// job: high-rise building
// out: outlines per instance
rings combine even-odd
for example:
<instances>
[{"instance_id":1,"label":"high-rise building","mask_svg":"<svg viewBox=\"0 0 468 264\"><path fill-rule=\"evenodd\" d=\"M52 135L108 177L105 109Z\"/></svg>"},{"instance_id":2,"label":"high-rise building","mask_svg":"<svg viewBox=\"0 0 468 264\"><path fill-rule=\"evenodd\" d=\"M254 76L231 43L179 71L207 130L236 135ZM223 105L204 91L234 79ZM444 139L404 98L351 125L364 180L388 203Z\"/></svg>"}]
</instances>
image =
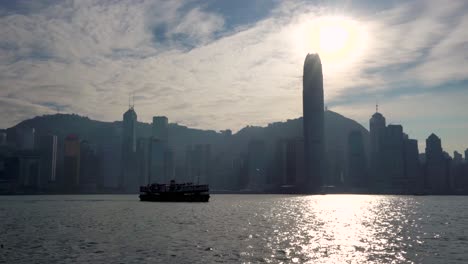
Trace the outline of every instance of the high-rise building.
<instances>
[{"instance_id":1,"label":"high-rise building","mask_svg":"<svg viewBox=\"0 0 468 264\"><path fill-rule=\"evenodd\" d=\"M15 147L20 150L33 150L35 146L34 144L35 138L35 130L36 129L25 126L20 126L16 127L7 129L7 143L10 145Z\"/></svg>"},{"instance_id":2,"label":"high-rise building","mask_svg":"<svg viewBox=\"0 0 468 264\"><path fill-rule=\"evenodd\" d=\"M401 125L388 125L385 131L385 134L383 142L383 165L382 170L384 177L384 191L392 193L403 193L407 192L408 180L405 176L404 167L404 136L403 129Z\"/></svg>"},{"instance_id":3,"label":"high-rise building","mask_svg":"<svg viewBox=\"0 0 468 264\"><path fill-rule=\"evenodd\" d=\"M384 116L376 109L376 113L373 114L369 122L370 132L370 176L369 181L370 187L372 192L381 192L384 188L385 177L382 169L383 167L383 143L385 135L386 125L386 120Z\"/></svg>"},{"instance_id":4,"label":"high-rise building","mask_svg":"<svg viewBox=\"0 0 468 264\"><path fill-rule=\"evenodd\" d=\"M462 153L461 155L458 151L454 151L453 159L453 163L455 164L459 164L463 162L463 158Z\"/></svg>"},{"instance_id":5,"label":"high-rise building","mask_svg":"<svg viewBox=\"0 0 468 264\"><path fill-rule=\"evenodd\" d=\"M122 144L122 170L120 183L120 187L123 191L130 192L138 192L138 179L136 167L136 135L137 115L132 105L129 109L126 111L123 116Z\"/></svg>"},{"instance_id":6,"label":"high-rise building","mask_svg":"<svg viewBox=\"0 0 468 264\"><path fill-rule=\"evenodd\" d=\"M98 155L100 162L100 187L104 190L110 190L115 191L119 188L121 184L120 180L122 175L122 155L121 138L118 136L117 129L109 132L109 136L99 141Z\"/></svg>"},{"instance_id":7,"label":"high-rise building","mask_svg":"<svg viewBox=\"0 0 468 264\"><path fill-rule=\"evenodd\" d=\"M52 187L56 182L57 155L57 136L53 135L45 135L40 137L39 143L40 163L40 168L41 168L39 188L44 189L48 189Z\"/></svg>"},{"instance_id":8,"label":"high-rise building","mask_svg":"<svg viewBox=\"0 0 468 264\"><path fill-rule=\"evenodd\" d=\"M441 144L440 138L434 134L431 134L426 140L426 161L425 172L427 184L426 188L427 187L430 193L438 194L442 194L448 192L448 183L449 181L447 173L446 162Z\"/></svg>"},{"instance_id":9,"label":"high-rise building","mask_svg":"<svg viewBox=\"0 0 468 264\"><path fill-rule=\"evenodd\" d=\"M209 183L211 176L210 172L211 150L211 145L207 144L196 144L193 148L191 154L191 167L192 171L191 173L192 179L195 183L204 184Z\"/></svg>"},{"instance_id":10,"label":"high-rise building","mask_svg":"<svg viewBox=\"0 0 468 264\"><path fill-rule=\"evenodd\" d=\"M308 54L305 59L303 75L303 128L304 144L306 185L304 191L310 193L316 193L320 191L324 175L325 168L324 125L324 96L323 83L322 66L318 54Z\"/></svg>"},{"instance_id":11,"label":"high-rise building","mask_svg":"<svg viewBox=\"0 0 468 264\"><path fill-rule=\"evenodd\" d=\"M89 141L83 140L80 144L80 189L82 192L93 193L97 191L98 185L100 181L99 176L100 176L99 171L99 160L97 154L97 149L95 145L90 143Z\"/></svg>"},{"instance_id":12,"label":"high-rise building","mask_svg":"<svg viewBox=\"0 0 468 264\"><path fill-rule=\"evenodd\" d=\"M5 146L7 143L7 133L5 132L0 132L0 146Z\"/></svg>"},{"instance_id":13,"label":"high-rise building","mask_svg":"<svg viewBox=\"0 0 468 264\"><path fill-rule=\"evenodd\" d=\"M69 135L65 138L64 147L64 190L71 192L75 192L78 190L80 171L80 141L77 135Z\"/></svg>"},{"instance_id":14,"label":"high-rise building","mask_svg":"<svg viewBox=\"0 0 468 264\"><path fill-rule=\"evenodd\" d=\"M468 148L467 148L464 153L465 155L465 162L468 163Z\"/></svg>"},{"instance_id":15,"label":"high-rise building","mask_svg":"<svg viewBox=\"0 0 468 264\"><path fill-rule=\"evenodd\" d=\"M167 183L168 181L165 175L164 162L166 146L165 142L162 141L156 138L152 137L150 140L149 167L150 183Z\"/></svg>"},{"instance_id":16,"label":"high-rise building","mask_svg":"<svg viewBox=\"0 0 468 264\"><path fill-rule=\"evenodd\" d=\"M175 160L174 153L171 149L167 148L165 151L164 156L164 175L167 182L171 180L175 180Z\"/></svg>"},{"instance_id":17,"label":"high-rise building","mask_svg":"<svg viewBox=\"0 0 468 264\"><path fill-rule=\"evenodd\" d=\"M254 139L249 141L248 146L247 164L248 182L249 189L257 191L262 191L265 189L266 179L266 146L263 140Z\"/></svg>"},{"instance_id":18,"label":"high-rise building","mask_svg":"<svg viewBox=\"0 0 468 264\"><path fill-rule=\"evenodd\" d=\"M367 187L367 162L365 153L364 142L363 137L361 132L357 130L350 132L348 136L348 160L347 172L345 180L345 186L354 190L363 190Z\"/></svg>"},{"instance_id":19,"label":"high-rise building","mask_svg":"<svg viewBox=\"0 0 468 264\"><path fill-rule=\"evenodd\" d=\"M140 185L146 185L151 183L150 180L150 160L151 142L150 138L139 138L137 144L137 165L138 169L139 181Z\"/></svg>"},{"instance_id":20,"label":"high-rise building","mask_svg":"<svg viewBox=\"0 0 468 264\"><path fill-rule=\"evenodd\" d=\"M465 182L466 182L464 173L465 165L464 163L462 154L456 151L454 151L453 159L450 165L450 178L449 182L451 190L456 192L459 193L463 192L463 190L465 186Z\"/></svg>"},{"instance_id":21,"label":"high-rise building","mask_svg":"<svg viewBox=\"0 0 468 264\"><path fill-rule=\"evenodd\" d=\"M424 181L421 169L421 165L419 161L419 156L418 141L413 139L404 139L404 146L405 176L408 180L408 191L411 193L422 193L424 188Z\"/></svg>"},{"instance_id":22,"label":"high-rise building","mask_svg":"<svg viewBox=\"0 0 468 264\"><path fill-rule=\"evenodd\" d=\"M154 118L153 116L152 131L152 136L157 139L167 143L168 139L168 118L164 116L155 116Z\"/></svg>"}]
</instances>

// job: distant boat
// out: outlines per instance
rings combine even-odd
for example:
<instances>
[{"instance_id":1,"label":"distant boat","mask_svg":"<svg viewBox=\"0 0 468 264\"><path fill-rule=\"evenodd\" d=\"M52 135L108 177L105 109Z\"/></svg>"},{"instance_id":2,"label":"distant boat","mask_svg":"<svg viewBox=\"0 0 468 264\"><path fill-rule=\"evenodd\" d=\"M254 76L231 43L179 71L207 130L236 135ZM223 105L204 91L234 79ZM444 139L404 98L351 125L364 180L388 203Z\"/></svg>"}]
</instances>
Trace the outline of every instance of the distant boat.
<instances>
[{"instance_id":1,"label":"distant boat","mask_svg":"<svg viewBox=\"0 0 468 264\"><path fill-rule=\"evenodd\" d=\"M159 184L155 183L140 187L140 196L139 194L140 201L167 202L208 202L210 197L209 192L209 185L195 185L192 183L177 183L172 179L169 184Z\"/></svg>"}]
</instances>

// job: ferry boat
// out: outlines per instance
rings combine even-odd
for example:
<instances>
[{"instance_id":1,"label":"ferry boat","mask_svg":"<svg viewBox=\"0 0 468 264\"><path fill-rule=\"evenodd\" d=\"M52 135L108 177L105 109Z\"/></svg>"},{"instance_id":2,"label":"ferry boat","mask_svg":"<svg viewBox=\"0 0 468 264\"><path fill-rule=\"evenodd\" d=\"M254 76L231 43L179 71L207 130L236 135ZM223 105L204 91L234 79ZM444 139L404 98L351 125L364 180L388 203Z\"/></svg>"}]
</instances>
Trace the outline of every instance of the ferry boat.
<instances>
[{"instance_id":1,"label":"ferry boat","mask_svg":"<svg viewBox=\"0 0 468 264\"><path fill-rule=\"evenodd\" d=\"M195 185L192 183L177 183L172 179L169 184L159 184L155 183L140 187L140 196L139 194L140 201L168 202L208 202L210 197L209 192L209 185Z\"/></svg>"}]
</instances>

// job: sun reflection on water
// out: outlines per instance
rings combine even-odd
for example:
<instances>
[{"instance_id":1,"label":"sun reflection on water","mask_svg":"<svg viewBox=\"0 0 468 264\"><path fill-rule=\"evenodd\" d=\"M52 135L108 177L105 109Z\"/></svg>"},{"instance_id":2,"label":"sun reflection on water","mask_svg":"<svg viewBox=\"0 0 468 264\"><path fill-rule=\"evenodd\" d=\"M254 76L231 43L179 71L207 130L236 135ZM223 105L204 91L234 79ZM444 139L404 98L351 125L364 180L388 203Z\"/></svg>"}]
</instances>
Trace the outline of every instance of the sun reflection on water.
<instances>
[{"instance_id":1,"label":"sun reflection on water","mask_svg":"<svg viewBox=\"0 0 468 264\"><path fill-rule=\"evenodd\" d=\"M293 201L289 200L280 209L287 214L277 214L273 212L270 216L280 220L273 225L275 236L268 237L268 247L272 249L271 260L283 260L287 262L310 263L413 263L406 257L408 241L417 240L408 235L413 224L408 220L410 202L393 197L354 195L329 195L325 196L313 196L295 197Z\"/></svg>"}]
</instances>

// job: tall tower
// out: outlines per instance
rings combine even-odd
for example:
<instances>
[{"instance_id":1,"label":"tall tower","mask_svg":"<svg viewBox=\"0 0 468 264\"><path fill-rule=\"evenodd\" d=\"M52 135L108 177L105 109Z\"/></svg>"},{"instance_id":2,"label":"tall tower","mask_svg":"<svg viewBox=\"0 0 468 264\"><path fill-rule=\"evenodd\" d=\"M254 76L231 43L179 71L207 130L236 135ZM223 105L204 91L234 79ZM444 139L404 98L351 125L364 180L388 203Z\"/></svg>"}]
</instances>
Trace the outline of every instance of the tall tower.
<instances>
[{"instance_id":1,"label":"tall tower","mask_svg":"<svg viewBox=\"0 0 468 264\"><path fill-rule=\"evenodd\" d=\"M383 170L384 162L384 158L383 147L385 135L386 127L386 119L382 114L378 112L378 106L376 106L376 112L372 116L369 122L370 132L370 176L369 183L372 192L379 192L383 190L385 183L385 179Z\"/></svg>"},{"instance_id":2,"label":"tall tower","mask_svg":"<svg viewBox=\"0 0 468 264\"><path fill-rule=\"evenodd\" d=\"M138 180L135 167L136 161L136 133L137 115L135 111L133 106L131 105L128 110L124 113L123 118L122 146L122 172L120 182L120 186L122 190L129 191L137 191L138 185Z\"/></svg>"},{"instance_id":3,"label":"tall tower","mask_svg":"<svg viewBox=\"0 0 468 264\"><path fill-rule=\"evenodd\" d=\"M433 133L426 139L426 147L425 151L426 155L426 162L425 166L426 178L428 182L430 191L436 194L442 194L446 192L448 188L448 180L446 159L444 158L444 154L441 143L441 139Z\"/></svg>"},{"instance_id":4,"label":"tall tower","mask_svg":"<svg viewBox=\"0 0 468 264\"><path fill-rule=\"evenodd\" d=\"M305 191L309 193L314 193L319 192L322 185L322 181L324 177L325 156L324 139L324 100L323 83L322 66L318 54L308 54L305 59L303 77L303 123L305 167L306 188Z\"/></svg>"}]
</instances>

